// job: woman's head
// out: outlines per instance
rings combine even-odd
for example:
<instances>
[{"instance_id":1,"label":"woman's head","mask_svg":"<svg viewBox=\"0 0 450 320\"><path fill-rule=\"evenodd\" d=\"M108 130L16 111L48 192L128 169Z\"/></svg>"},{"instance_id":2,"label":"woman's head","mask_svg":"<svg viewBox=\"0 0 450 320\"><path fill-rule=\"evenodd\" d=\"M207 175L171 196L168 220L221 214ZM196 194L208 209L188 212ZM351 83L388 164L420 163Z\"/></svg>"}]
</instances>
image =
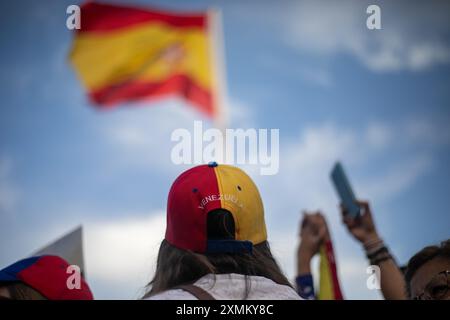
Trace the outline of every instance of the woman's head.
<instances>
[{"instance_id":1,"label":"woman's head","mask_svg":"<svg viewBox=\"0 0 450 320\"><path fill-rule=\"evenodd\" d=\"M235 166L211 164L198 166L190 169L181 174L173 183L168 196L167 213L167 225L165 239L174 246L180 249L191 250L197 253L228 252L234 245L238 249L244 246L249 246L264 242L267 238L263 205L258 189L248 175ZM207 221L208 213L220 209L226 210L232 215L235 226L233 240L225 242L207 238Z\"/></svg>"},{"instance_id":2,"label":"woman's head","mask_svg":"<svg viewBox=\"0 0 450 320\"><path fill-rule=\"evenodd\" d=\"M408 264L405 276L410 297L414 299L450 299L450 291L449 287L450 283L450 239L441 243L441 246L430 246L426 247L413 256L410 260Z\"/></svg>"},{"instance_id":3,"label":"woman's head","mask_svg":"<svg viewBox=\"0 0 450 320\"><path fill-rule=\"evenodd\" d=\"M261 276L272 280L277 283L290 286L288 281L281 271L272 255L267 241L254 245L250 251L244 249L239 252L217 253L196 253L191 250L186 250L180 249L170 244L167 240L163 240L158 254L156 271L153 279L149 285L149 290L146 296L156 294L182 284L193 282L207 274L219 274L236 273L251 276ZM229 240L234 239L234 235L235 227L232 215L226 210L220 209L208 213L207 231L208 239L220 239ZM243 297L247 295L249 288L248 288Z\"/></svg>"},{"instance_id":4,"label":"woman's head","mask_svg":"<svg viewBox=\"0 0 450 320\"><path fill-rule=\"evenodd\" d=\"M38 300L42 299L57 300L92 300L93 296L88 285L80 273L79 283L80 287L72 289L68 286L69 277L74 276L69 271L70 264L59 256L42 255L28 258L20 260L8 266L0 271L0 298L19 300Z\"/></svg>"},{"instance_id":5,"label":"woman's head","mask_svg":"<svg viewBox=\"0 0 450 320\"><path fill-rule=\"evenodd\" d=\"M256 184L241 170L233 166L212 164L197 166L181 174L174 182L168 196L166 236L160 247L155 275L150 284L149 294L155 294L181 284L195 281L207 274L239 273L245 275L263 276L281 284L290 285L280 270L271 253L267 241L263 205Z\"/></svg>"}]
</instances>

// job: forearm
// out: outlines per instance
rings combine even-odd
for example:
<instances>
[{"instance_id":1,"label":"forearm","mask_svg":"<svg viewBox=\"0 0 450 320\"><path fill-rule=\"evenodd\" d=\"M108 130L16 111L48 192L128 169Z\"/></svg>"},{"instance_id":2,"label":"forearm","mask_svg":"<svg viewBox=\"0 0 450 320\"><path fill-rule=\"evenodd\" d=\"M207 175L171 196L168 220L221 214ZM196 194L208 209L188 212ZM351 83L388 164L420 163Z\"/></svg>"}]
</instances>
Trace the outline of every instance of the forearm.
<instances>
[{"instance_id":1,"label":"forearm","mask_svg":"<svg viewBox=\"0 0 450 320\"><path fill-rule=\"evenodd\" d=\"M386 260L379 263L378 265L380 268L380 285L383 295L386 300L403 300L407 299L405 289L405 282L404 277L401 271L392 257Z\"/></svg>"},{"instance_id":2,"label":"forearm","mask_svg":"<svg viewBox=\"0 0 450 320\"><path fill-rule=\"evenodd\" d=\"M364 248L371 265L375 265L379 267L380 271L378 280L380 284L380 288L385 299L388 300L402 300L406 299L405 284L404 276L387 248L379 237L375 236L364 243Z\"/></svg>"},{"instance_id":3,"label":"forearm","mask_svg":"<svg viewBox=\"0 0 450 320\"><path fill-rule=\"evenodd\" d=\"M306 256L298 255L297 268L297 276L308 274L312 273L311 272L311 258L308 256Z\"/></svg>"}]
</instances>

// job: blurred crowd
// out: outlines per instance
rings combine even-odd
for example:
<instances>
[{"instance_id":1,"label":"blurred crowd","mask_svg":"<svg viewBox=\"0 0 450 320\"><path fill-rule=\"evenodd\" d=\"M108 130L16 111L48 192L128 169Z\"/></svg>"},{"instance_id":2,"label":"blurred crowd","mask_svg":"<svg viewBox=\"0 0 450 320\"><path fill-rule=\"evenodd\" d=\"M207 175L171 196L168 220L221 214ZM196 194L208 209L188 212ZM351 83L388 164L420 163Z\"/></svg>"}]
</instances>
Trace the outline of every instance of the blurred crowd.
<instances>
[{"instance_id":1,"label":"blurred crowd","mask_svg":"<svg viewBox=\"0 0 450 320\"><path fill-rule=\"evenodd\" d=\"M149 283L143 299L161 300L166 299L199 299L204 300L223 299L343 299L337 268L340 260L334 255L331 231L322 212L305 211L299 225L299 244L296 251L297 273L294 285L285 277L273 256L268 243L262 203L258 190L251 179L241 170L235 167L213 163L192 168L180 175L173 184L168 197L166 234L159 251L154 278ZM356 201L362 212L357 217L349 215L346 208L341 204L342 221L349 233L361 246L362 250L374 272L374 285L378 286L384 298L388 300L417 299L422 300L450 300L450 238L439 244L423 248L410 258L406 268L400 268L391 251L380 235L369 202ZM90 300L95 299L82 274L77 278L67 271L70 266L68 262L57 256L46 255L23 259L0 270L0 299L25 300L69 300L73 299ZM316 255L320 255L320 281L314 281L311 261ZM315 288L315 283L320 283L319 288Z\"/></svg>"}]
</instances>

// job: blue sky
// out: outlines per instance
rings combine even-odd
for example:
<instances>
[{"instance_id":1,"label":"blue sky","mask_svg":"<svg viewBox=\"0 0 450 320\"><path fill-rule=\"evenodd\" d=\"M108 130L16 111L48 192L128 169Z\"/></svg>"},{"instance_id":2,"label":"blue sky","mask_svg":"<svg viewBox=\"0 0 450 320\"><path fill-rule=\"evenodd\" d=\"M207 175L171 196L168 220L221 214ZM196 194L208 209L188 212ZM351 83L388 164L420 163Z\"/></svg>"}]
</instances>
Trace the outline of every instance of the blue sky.
<instances>
[{"instance_id":1,"label":"blue sky","mask_svg":"<svg viewBox=\"0 0 450 320\"><path fill-rule=\"evenodd\" d=\"M179 10L203 10L211 6L219 7L223 14L230 128L280 129L280 172L274 176L260 176L255 168L245 167L260 188L265 207L270 243L283 268L291 279L294 275L294 257L300 209L322 209L326 214L335 243L343 291L347 298L379 298L379 293L366 289L366 262L362 250L341 225L334 191L328 177L333 162L338 159L344 162L358 196L371 201L379 231L401 264L422 247L449 237L450 141L450 35L449 4L442 1L375 2L381 6L382 30L370 31L365 26L367 1L284 1L282 5L275 1L136 1L130 3ZM67 59L73 34L65 27L66 7L78 1L2 1L0 68L0 95L0 266L6 266L80 224L84 225L84 243L88 279L97 298L137 298L152 274L158 245L163 236L166 197L171 181L187 167L173 165L170 160L170 133L177 128L193 129L193 120L204 119L180 100L168 99L155 103L143 102L104 112L92 109Z\"/></svg>"}]
</instances>

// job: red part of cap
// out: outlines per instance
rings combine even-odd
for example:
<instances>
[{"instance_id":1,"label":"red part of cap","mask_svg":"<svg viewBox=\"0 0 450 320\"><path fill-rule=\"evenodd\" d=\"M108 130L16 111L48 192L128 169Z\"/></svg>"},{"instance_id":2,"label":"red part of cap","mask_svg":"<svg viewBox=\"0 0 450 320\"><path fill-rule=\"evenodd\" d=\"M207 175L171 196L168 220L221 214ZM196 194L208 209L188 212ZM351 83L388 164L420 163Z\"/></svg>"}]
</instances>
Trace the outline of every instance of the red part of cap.
<instances>
[{"instance_id":1,"label":"red part of cap","mask_svg":"<svg viewBox=\"0 0 450 320\"><path fill-rule=\"evenodd\" d=\"M69 264L62 258L55 256L42 256L34 264L18 273L18 278L23 282L39 292L49 300L93 300L93 295L88 285L80 274L80 289L74 288L69 290L68 282L69 278L75 273L68 270Z\"/></svg>"},{"instance_id":2,"label":"red part of cap","mask_svg":"<svg viewBox=\"0 0 450 320\"><path fill-rule=\"evenodd\" d=\"M171 244L179 248L196 252L205 252L207 240L207 213L212 210L221 208L221 201L209 201L202 205L202 200L210 196L217 195L220 193L216 175L213 166L202 165L193 168L185 172L178 177L173 184L169 192L167 210L167 223L165 239Z\"/></svg>"}]
</instances>

